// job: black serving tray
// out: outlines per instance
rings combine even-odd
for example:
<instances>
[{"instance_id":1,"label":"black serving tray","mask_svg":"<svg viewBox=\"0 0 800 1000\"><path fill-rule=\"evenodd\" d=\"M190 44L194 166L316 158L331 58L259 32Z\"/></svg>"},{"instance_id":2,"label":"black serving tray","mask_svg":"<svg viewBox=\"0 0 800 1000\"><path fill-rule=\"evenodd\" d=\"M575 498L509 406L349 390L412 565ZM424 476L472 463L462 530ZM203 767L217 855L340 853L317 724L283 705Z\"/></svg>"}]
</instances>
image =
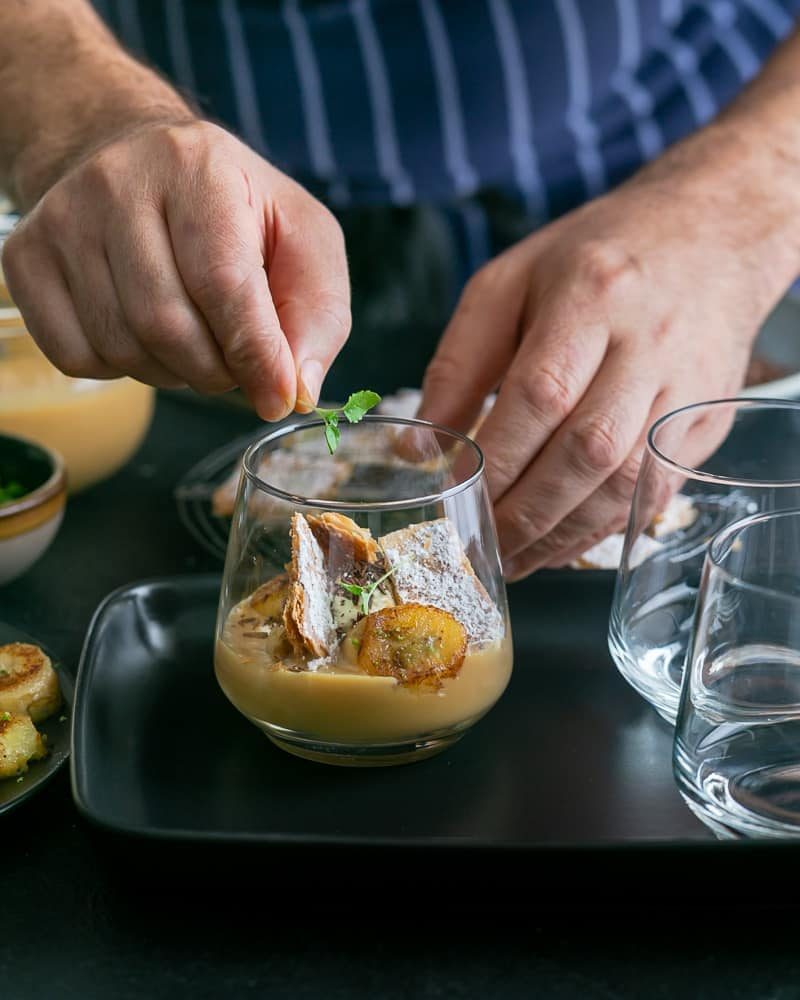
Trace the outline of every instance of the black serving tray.
<instances>
[{"instance_id":1,"label":"black serving tray","mask_svg":"<svg viewBox=\"0 0 800 1000\"><path fill-rule=\"evenodd\" d=\"M117 833L169 840L234 844L347 845L397 849L409 847L531 851L713 842L713 838L684 807L671 778L671 729L620 679L606 651L606 623L612 587L574 573L544 573L510 589L515 655L513 679L499 704L455 746L430 760L393 768L347 769L303 761L280 751L230 705L216 684L212 667L212 642L220 579L215 575L163 578L119 589L100 606L88 633L77 680L72 767L73 792L78 807L91 821Z\"/></svg>"}]
</instances>

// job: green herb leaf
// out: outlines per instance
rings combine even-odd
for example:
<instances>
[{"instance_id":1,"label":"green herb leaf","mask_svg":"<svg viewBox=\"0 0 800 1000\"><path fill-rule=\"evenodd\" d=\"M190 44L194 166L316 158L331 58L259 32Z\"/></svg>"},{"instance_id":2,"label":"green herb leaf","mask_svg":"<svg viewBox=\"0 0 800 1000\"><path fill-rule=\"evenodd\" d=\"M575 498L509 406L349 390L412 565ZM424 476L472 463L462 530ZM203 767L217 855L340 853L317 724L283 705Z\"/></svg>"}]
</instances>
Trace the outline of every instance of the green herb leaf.
<instances>
[{"instance_id":1,"label":"green herb leaf","mask_svg":"<svg viewBox=\"0 0 800 1000\"><path fill-rule=\"evenodd\" d=\"M332 421L326 421L325 430L325 437L327 446L330 454L333 455L337 448L340 437L340 432L338 428L338 423L335 419Z\"/></svg>"},{"instance_id":2,"label":"green herb leaf","mask_svg":"<svg viewBox=\"0 0 800 1000\"><path fill-rule=\"evenodd\" d=\"M342 411L346 419L351 423L356 423L360 421L366 413L381 401L381 397L373 391L369 390L362 390L355 393L351 394L344 406Z\"/></svg>"},{"instance_id":3,"label":"green herb leaf","mask_svg":"<svg viewBox=\"0 0 800 1000\"><path fill-rule=\"evenodd\" d=\"M4 711L0 716L0 720L5 721L10 721L11 717L11 713L7 711Z\"/></svg>"},{"instance_id":4,"label":"green herb leaf","mask_svg":"<svg viewBox=\"0 0 800 1000\"><path fill-rule=\"evenodd\" d=\"M339 581L339 585L344 589L355 596L361 596L365 588L359 585L346 583L342 581Z\"/></svg>"},{"instance_id":5,"label":"green herb leaf","mask_svg":"<svg viewBox=\"0 0 800 1000\"><path fill-rule=\"evenodd\" d=\"M352 394L341 409L329 409L315 408L315 413L323 419L325 426L324 430L326 442L331 456L335 452L340 440L340 432L338 427L339 415L343 415L349 423L358 423L367 412L381 401L381 397L375 392L368 390L362 390Z\"/></svg>"},{"instance_id":6,"label":"green herb leaf","mask_svg":"<svg viewBox=\"0 0 800 1000\"><path fill-rule=\"evenodd\" d=\"M27 490L17 481L10 481L4 486L0 483L0 504L10 502L26 494Z\"/></svg>"},{"instance_id":7,"label":"green herb leaf","mask_svg":"<svg viewBox=\"0 0 800 1000\"><path fill-rule=\"evenodd\" d=\"M16 778L16 783L22 783L24 780L24 776L20 776Z\"/></svg>"}]
</instances>

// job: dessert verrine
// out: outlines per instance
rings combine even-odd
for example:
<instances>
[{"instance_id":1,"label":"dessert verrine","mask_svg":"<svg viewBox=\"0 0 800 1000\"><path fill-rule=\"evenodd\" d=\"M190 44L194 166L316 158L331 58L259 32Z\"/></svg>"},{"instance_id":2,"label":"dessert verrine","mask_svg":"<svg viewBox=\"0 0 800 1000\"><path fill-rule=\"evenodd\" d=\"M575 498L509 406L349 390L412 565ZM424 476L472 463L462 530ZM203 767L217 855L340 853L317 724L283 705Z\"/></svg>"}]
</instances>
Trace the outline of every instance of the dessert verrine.
<instances>
[{"instance_id":1,"label":"dessert verrine","mask_svg":"<svg viewBox=\"0 0 800 1000\"><path fill-rule=\"evenodd\" d=\"M216 673L223 690L238 709L287 749L324 758L323 744L346 749L338 756L358 758L359 747L373 749L358 762L384 762L399 745L419 756L443 748L491 708L506 688L512 668L512 650L507 620L476 575L453 523L447 517L411 524L377 538L343 514L294 514L291 519L291 559L284 573L271 578L231 609L221 627L216 650Z\"/></svg>"}]
</instances>

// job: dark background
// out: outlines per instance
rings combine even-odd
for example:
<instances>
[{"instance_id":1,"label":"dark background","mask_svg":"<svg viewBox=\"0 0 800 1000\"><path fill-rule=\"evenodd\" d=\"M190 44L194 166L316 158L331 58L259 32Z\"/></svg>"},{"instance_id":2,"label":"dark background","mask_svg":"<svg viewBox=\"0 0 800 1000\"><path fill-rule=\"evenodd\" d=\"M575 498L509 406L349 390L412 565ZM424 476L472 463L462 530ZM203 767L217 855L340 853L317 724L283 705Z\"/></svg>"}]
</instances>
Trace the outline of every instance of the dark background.
<instances>
[{"instance_id":1,"label":"dark background","mask_svg":"<svg viewBox=\"0 0 800 1000\"><path fill-rule=\"evenodd\" d=\"M123 998L250 996L432 998L454 997L751 998L787 1000L800 996L797 917L798 855L794 846L739 848L708 842L594 853L453 857L446 863L419 853L384 857L378 866L368 852L324 857L301 851L201 852L116 838L85 823L72 804L67 770L0 821L0 997ZM29 573L0 591L0 618L39 637L74 670L91 613L102 598L117 586L158 574L219 570L178 522L172 491L179 477L202 456L256 424L252 415L216 404L200 404L169 397L160 400L155 424L140 454L120 475L71 501L63 529L44 559Z\"/></svg>"}]
</instances>

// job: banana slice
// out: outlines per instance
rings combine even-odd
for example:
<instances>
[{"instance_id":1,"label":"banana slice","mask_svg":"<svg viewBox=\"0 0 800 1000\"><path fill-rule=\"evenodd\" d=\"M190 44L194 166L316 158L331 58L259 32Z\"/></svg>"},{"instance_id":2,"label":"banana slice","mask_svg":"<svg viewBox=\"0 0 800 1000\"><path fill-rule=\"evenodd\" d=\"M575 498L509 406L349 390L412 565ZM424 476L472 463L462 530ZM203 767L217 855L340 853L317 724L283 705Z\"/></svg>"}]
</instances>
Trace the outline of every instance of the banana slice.
<instances>
[{"instance_id":1,"label":"banana slice","mask_svg":"<svg viewBox=\"0 0 800 1000\"><path fill-rule=\"evenodd\" d=\"M0 712L0 779L16 776L27 771L29 761L43 758L47 752L42 738L28 714L7 712Z\"/></svg>"},{"instance_id":2,"label":"banana slice","mask_svg":"<svg viewBox=\"0 0 800 1000\"><path fill-rule=\"evenodd\" d=\"M11 643L0 647L0 713L28 713L33 722L39 722L55 713L61 707L61 695L57 676L49 658L38 646L24 643Z\"/></svg>"},{"instance_id":3,"label":"banana slice","mask_svg":"<svg viewBox=\"0 0 800 1000\"><path fill-rule=\"evenodd\" d=\"M289 582L286 574L281 574L260 586L241 607L233 622L233 626L240 639L244 639L250 644L255 644L260 651L277 660L281 659L292 652L283 622L283 613L289 590Z\"/></svg>"},{"instance_id":4,"label":"banana slice","mask_svg":"<svg viewBox=\"0 0 800 1000\"><path fill-rule=\"evenodd\" d=\"M404 604L379 610L366 617L360 637L355 635L358 646L358 667L369 674L395 677L399 682L407 685L430 684L438 686L444 678L455 676L461 667L467 649L467 638L465 628L454 616L436 607L416 604Z\"/></svg>"},{"instance_id":5,"label":"banana slice","mask_svg":"<svg viewBox=\"0 0 800 1000\"><path fill-rule=\"evenodd\" d=\"M282 621L284 608L287 600L289 583L287 574L281 574L260 586L252 595L249 602L251 608L263 619L268 622Z\"/></svg>"}]
</instances>

